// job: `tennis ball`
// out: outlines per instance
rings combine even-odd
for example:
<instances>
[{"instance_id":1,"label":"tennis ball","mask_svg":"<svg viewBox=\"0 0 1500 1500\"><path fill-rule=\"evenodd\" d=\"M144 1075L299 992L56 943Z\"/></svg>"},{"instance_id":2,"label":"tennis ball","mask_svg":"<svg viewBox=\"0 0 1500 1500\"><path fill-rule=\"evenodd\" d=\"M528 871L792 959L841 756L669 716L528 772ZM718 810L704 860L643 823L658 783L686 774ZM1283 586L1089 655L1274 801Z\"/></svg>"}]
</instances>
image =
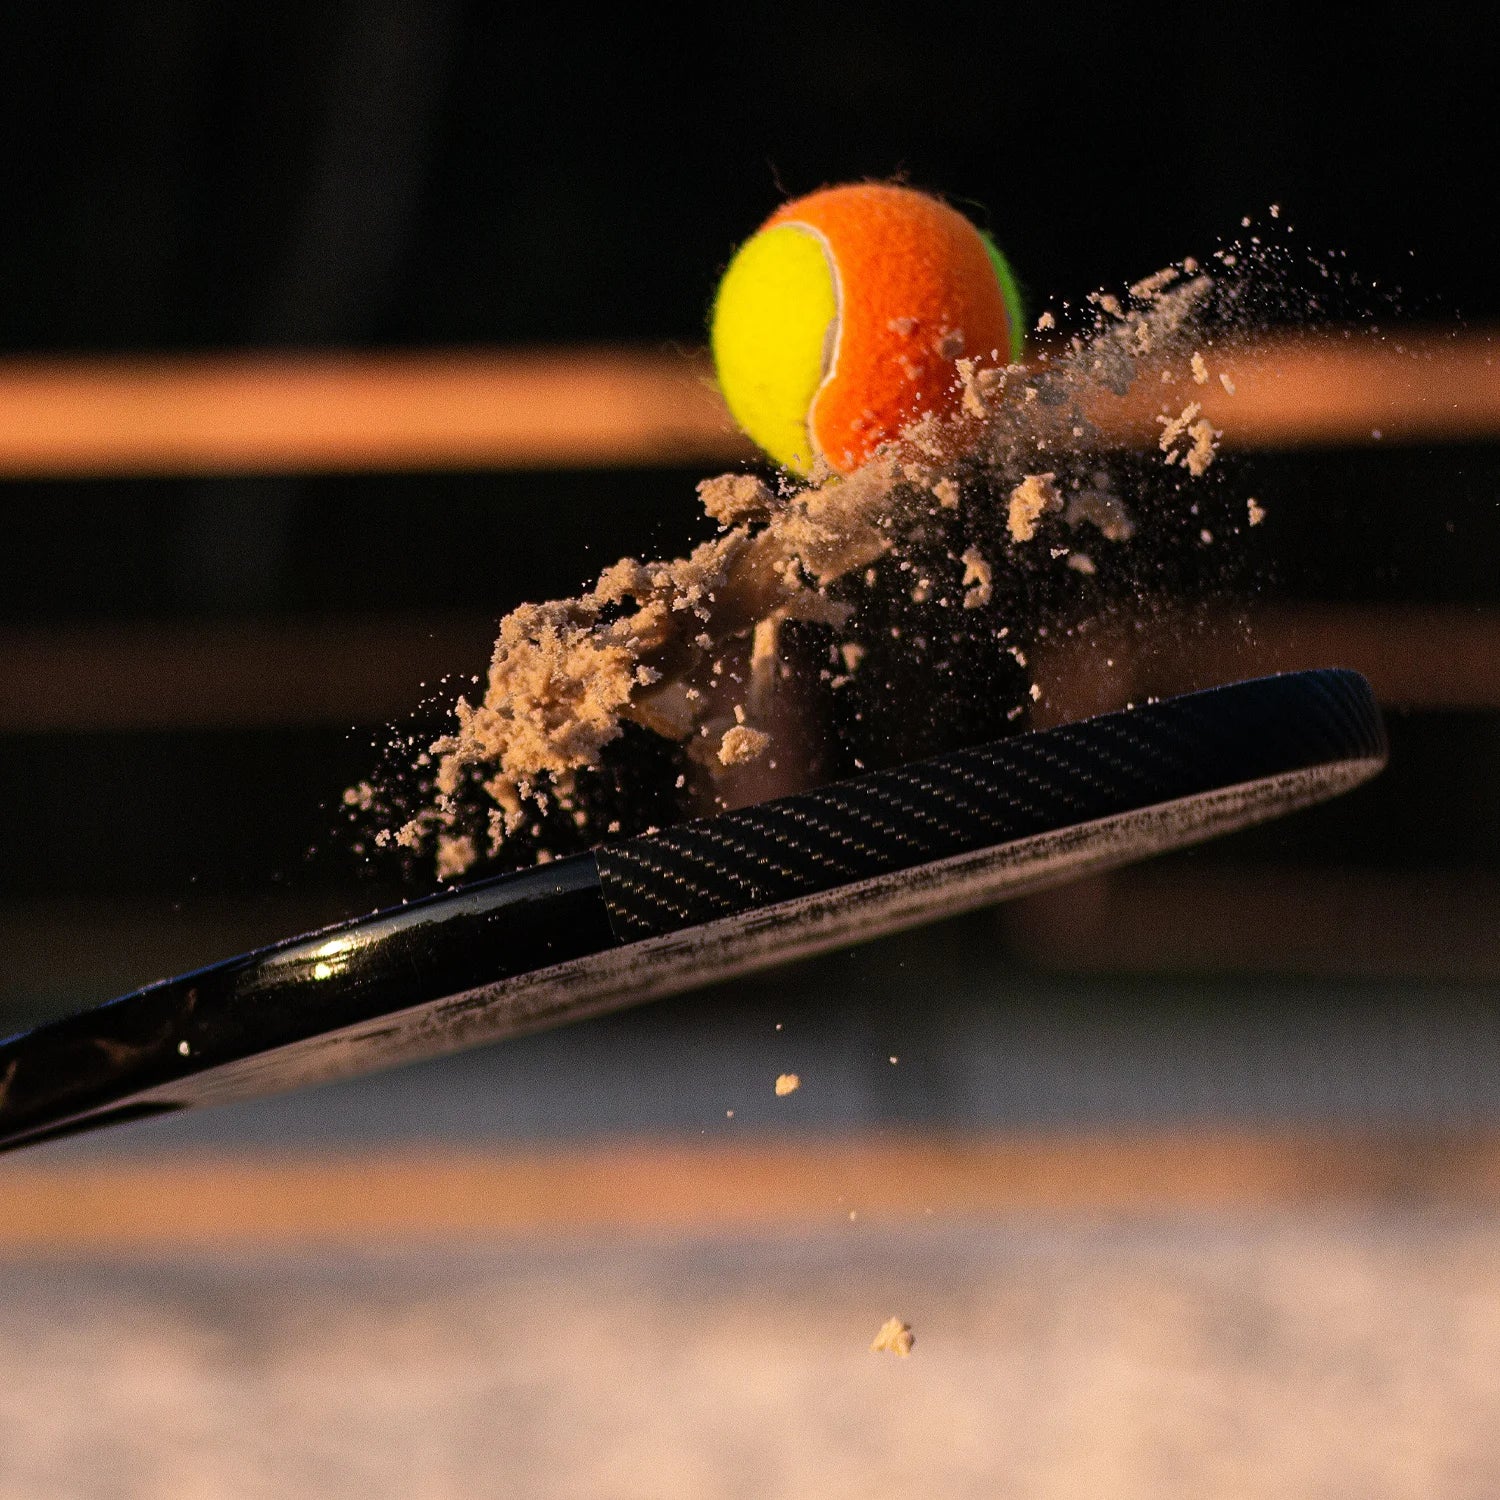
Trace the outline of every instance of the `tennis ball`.
<instances>
[{"instance_id":1,"label":"tennis ball","mask_svg":"<svg viewBox=\"0 0 1500 1500\"><path fill-rule=\"evenodd\" d=\"M712 314L711 341L719 384L734 419L766 453L787 468L806 476L821 460L838 473L849 473L924 413L951 413L962 395L954 361L961 356L999 364L1021 357L1023 316L1013 276L996 246L964 216L933 196L899 185L868 183L827 188L783 205L737 252L721 280Z\"/></svg>"}]
</instances>

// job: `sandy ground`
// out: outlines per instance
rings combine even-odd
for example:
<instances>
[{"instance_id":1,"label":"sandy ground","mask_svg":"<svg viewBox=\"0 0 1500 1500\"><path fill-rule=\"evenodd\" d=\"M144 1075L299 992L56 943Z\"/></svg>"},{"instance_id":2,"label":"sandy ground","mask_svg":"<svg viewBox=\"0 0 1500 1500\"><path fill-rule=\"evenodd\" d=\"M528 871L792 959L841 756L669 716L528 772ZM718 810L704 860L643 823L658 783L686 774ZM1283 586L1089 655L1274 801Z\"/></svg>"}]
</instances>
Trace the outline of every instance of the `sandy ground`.
<instances>
[{"instance_id":1,"label":"sandy ground","mask_svg":"<svg viewBox=\"0 0 1500 1500\"><path fill-rule=\"evenodd\" d=\"M0 1262L0 1497L64 1497L550 1497L661 1500L764 1496L1082 1497L1488 1497L1500 1492L1500 1216L1425 1217L1390 1210L1368 1215L981 1223L685 1243L548 1242L120 1260ZM873 1333L893 1314L915 1326L917 1351L906 1361L867 1352Z\"/></svg>"}]
</instances>

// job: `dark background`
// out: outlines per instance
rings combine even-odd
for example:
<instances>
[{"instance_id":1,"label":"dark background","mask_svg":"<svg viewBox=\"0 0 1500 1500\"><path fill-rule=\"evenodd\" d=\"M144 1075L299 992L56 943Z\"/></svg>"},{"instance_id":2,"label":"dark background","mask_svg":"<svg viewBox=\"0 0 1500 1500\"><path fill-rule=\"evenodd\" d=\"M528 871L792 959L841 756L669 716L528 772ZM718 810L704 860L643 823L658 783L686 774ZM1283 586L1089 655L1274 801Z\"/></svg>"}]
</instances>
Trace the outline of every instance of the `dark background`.
<instances>
[{"instance_id":1,"label":"dark background","mask_svg":"<svg viewBox=\"0 0 1500 1500\"><path fill-rule=\"evenodd\" d=\"M697 347L716 278L734 247L782 197L846 178L898 175L946 194L995 231L1035 299L1118 284L1239 235L1241 218L1280 204L1290 243L1347 253L1346 300L1334 311L1451 327L1500 321L1493 211L1494 72L1479 13L1337 7L1050 6L711 8L669 17L622 8L586 14L440 0L290 7L159 1L9 6L0 18L0 352L10 355L187 350L621 342ZM0 547L0 626L13 639L86 626L256 622L452 611L497 616L524 598L570 592L620 553L675 552L701 529L688 468L658 471L8 483ZM13 1004L66 1003L388 896L329 835L340 789L370 769L376 726L187 728L166 724L126 732L0 733L0 909L9 914ZM1385 603L1493 604L1500 466L1491 442L1458 446L1259 456L1256 482L1278 496L1276 587L1287 597ZM1276 835L1278 857L1396 868L1494 865L1494 715L1480 709L1397 722L1398 770L1362 803ZM148 914L157 937L95 923L123 911ZM479 638L459 671L483 667Z\"/></svg>"},{"instance_id":2,"label":"dark background","mask_svg":"<svg viewBox=\"0 0 1500 1500\"><path fill-rule=\"evenodd\" d=\"M1500 311L1492 257L1493 63L1475 6L1418 15L1407 7L947 6L922 15L903 7L730 7L672 18L608 9L563 24L544 9L438 0L288 7L160 0L130 6L9 6L0 27L0 169L9 221L0 248L0 348L20 350L700 339L711 291L732 247L783 197L843 179L899 173L978 209L1035 291L1076 295L1211 247L1276 201L1310 247L1344 249L1367 278L1405 286L1410 310L1488 320Z\"/></svg>"}]
</instances>

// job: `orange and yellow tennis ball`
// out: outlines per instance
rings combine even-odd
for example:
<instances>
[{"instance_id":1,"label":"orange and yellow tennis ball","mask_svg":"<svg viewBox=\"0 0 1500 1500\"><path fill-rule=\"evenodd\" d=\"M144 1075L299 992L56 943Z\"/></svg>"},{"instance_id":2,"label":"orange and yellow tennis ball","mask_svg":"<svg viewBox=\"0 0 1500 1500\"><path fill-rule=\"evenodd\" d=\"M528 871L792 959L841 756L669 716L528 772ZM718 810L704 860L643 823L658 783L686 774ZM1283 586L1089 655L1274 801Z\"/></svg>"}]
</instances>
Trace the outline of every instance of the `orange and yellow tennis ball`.
<instances>
[{"instance_id":1,"label":"orange and yellow tennis ball","mask_svg":"<svg viewBox=\"0 0 1500 1500\"><path fill-rule=\"evenodd\" d=\"M822 462L837 473L849 473L924 414L953 412L962 395L955 362L962 357L1000 365L1021 357L1022 314L1013 275L995 244L963 215L933 196L903 186L867 183L827 188L785 204L739 249L722 278L712 314L711 340L719 384L733 417L750 437L782 466L805 476Z\"/></svg>"}]
</instances>

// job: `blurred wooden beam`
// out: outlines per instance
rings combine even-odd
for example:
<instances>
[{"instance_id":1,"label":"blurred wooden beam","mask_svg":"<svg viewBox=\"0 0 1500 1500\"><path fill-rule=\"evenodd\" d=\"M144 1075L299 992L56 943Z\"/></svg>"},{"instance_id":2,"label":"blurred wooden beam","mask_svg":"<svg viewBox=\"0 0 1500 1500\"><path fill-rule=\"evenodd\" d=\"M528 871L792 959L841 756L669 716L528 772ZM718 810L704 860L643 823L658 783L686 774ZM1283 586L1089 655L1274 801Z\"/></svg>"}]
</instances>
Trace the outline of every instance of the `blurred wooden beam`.
<instances>
[{"instance_id":1,"label":"blurred wooden beam","mask_svg":"<svg viewBox=\"0 0 1500 1500\"><path fill-rule=\"evenodd\" d=\"M740 1145L640 1144L482 1153L473 1149L333 1158L231 1157L73 1161L16 1155L0 1164L0 1248L9 1253L137 1248L153 1251L184 1245L468 1236L616 1233L722 1235L772 1228L850 1228L850 1215L875 1224L1017 1212L1121 1216L1149 1212L1278 1209L1345 1203L1500 1205L1500 1136L1491 1131L1436 1136L1328 1136L1309 1133L807 1140Z\"/></svg>"},{"instance_id":2,"label":"blurred wooden beam","mask_svg":"<svg viewBox=\"0 0 1500 1500\"><path fill-rule=\"evenodd\" d=\"M1336 665L1362 671L1370 680L1381 703L1389 707L1431 709L1493 708L1500 705L1500 612L1473 605L1410 605L1385 601L1369 605L1296 604L1255 611L1247 628L1233 641L1184 633L1174 644L1171 657L1181 692L1204 681L1223 682L1252 672L1281 671Z\"/></svg>"},{"instance_id":3,"label":"blurred wooden beam","mask_svg":"<svg viewBox=\"0 0 1500 1500\"><path fill-rule=\"evenodd\" d=\"M195 729L261 725L284 726L377 724L411 711L426 689L436 692L448 673L464 674L448 695L474 691L468 677L486 670L497 626L493 616L466 615L350 616L327 619L229 622L203 621L166 625L112 624L0 631L0 733Z\"/></svg>"},{"instance_id":4,"label":"blurred wooden beam","mask_svg":"<svg viewBox=\"0 0 1500 1500\"><path fill-rule=\"evenodd\" d=\"M0 361L0 478L356 472L478 468L555 468L736 462L750 453L726 415L703 354L656 349L576 348L570 349L145 356L111 359L75 357ZM1230 446L1268 448L1371 443L1482 440L1500 434L1500 372L1493 333L1477 331L1331 329L1240 348L1205 346L1211 369L1231 375L1233 397L1218 383L1164 387L1142 379L1128 398L1102 400L1095 415L1108 436L1120 441L1156 440L1155 414L1173 401L1199 400Z\"/></svg>"},{"instance_id":5,"label":"blurred wooden beam","mask_svg":"<svg viewBox=\"0 0 1500 1500\"><path fill-rule=\"evenodd\" d=\"M1008 940L1020 957L1049 972L1097 976L1270 974L1344 980L1401 978L1437 982L1493 982L1500 977L1500 876L1484 869L1360 868L1227 862L1212 854L1140 866L1068 885L1005 905L998 914Z\"/></svg>"},{"instance_id":6,"label":"blurred wooden beam","mask_svg":"<svg viewBox=\"0 0 1500 1500\"><path fill-rule=\"evenodd\" d=\"M1200 402L1205 416L1222 431L1225 446L1254 449L1368 445L1373 442L1411 444L1485 440L1500 433L1500 330L1436 330L1398 327L1376 334L1361 328L1311 330L1246 344L1203 345L1210 378L1203 387L1181 378L1165 387L1140 379L1124 398L1102 398L1092 414L1114 439L1153 442L1159 434L1158 412L1178 412L1187 401ZM1230 377L1233 395L1220 383L1220 373Z\"/></svg>"},{"instance_id":7,"label":"blurred wooden beam","mask_svg":"<svg viewBox=\"0 0 1500 1500\"><path fill-rule=\"evenodd\" d=\"M1500 611L1476 606L1377 604L1364 606L1300 603L1268 606L1221 617L1182 613L1167 605L1144 621L1104 621L1066 637L1055 637L1035 653L1036 676L1045 693L1032 718L1039 726L1067 722L1156 696L1165 697L1239 679L1278 672L1335 666L1357 670L1367 677L1385 707L1424 710L1489 710L1500 707Z\"/></svg>"},{"instance_id":8,"label":"blurred wooden beam","mask_svg":"<svg viewBox=\"0 0 1500 1500\"><path fill-rule=\"evenodd\" d=\"M0 478L298 473L504 468L574 468L726 462L749 452L729 421L703 356L649 349L578 348L574 349L340 354L224 354L95 359L12 360L0 363Z\"/></svg>"},{"instance_id":9,"label":"blurred wooden beam","mask_svg":"<svg viewBox=\"0 0 1500 1500\"><path fill-rule=\"evenodd\" d=\"M75 625L44 629L0 628L0 733L75 732L263 726L378 724L405 714L449 672L462 674L444 690L454 697L487 667L496 621L483 614L414 614L269 621ZM1102 627L1038 653L1037 676L1047 689L1036 722L1056 722L1114 708L1152 693L1163 695L1263 672L1340 664L1363 671L1387 706L1433 709L1500 709L1500 611L1462 607L1298 605L1263 610L1246 626L1236 619L1178 628L1166 616L1143 631Z\"/></svg>"}]
</instances>

